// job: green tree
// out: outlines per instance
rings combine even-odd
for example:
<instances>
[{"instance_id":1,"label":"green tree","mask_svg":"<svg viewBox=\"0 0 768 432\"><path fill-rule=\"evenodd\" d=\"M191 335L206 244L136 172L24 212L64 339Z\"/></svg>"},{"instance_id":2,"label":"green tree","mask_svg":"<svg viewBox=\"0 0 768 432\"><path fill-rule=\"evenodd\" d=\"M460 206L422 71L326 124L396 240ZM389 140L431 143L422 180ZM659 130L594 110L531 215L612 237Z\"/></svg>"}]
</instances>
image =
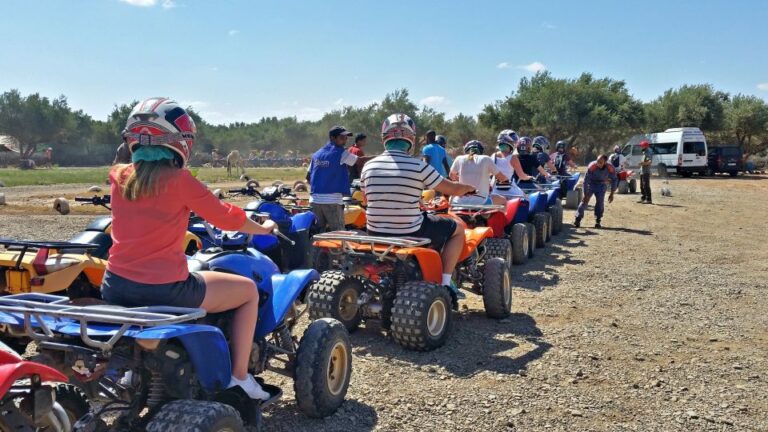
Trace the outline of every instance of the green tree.
<instances>
[{"instance_id":1,"label":"green tree","mask_svg":"<svg viewBox=\"0 0 768 432\"><path fill-rule=\"evenodd\" d=\"M731 99L725 106L725 129L730 135L734 136L746 156L765 150L768 143L768 106L762 99L752 96L738 94Z\"/></svg>"},{"instance_id":2,"label":"green tree","mask_svg":"<svg viewBox=\"0 0 768 432\"><path fill-rule=\"evenodd\" d=\"M24 97L16 90L11 90L0 95L0 134L12 136L19 144L22 157L29 157L36 152L39 145L53 143L62 139L74 126L74 119L68 106L66 97L62 96L52 100L41 96L37 93Z\"/></svg>"},{"instance_id":3,"label":"green tree","mask_svg":"<svg viewBox=\"0 0 768 432\"><path fill-rule=\"evenodd\" d=\"M697 127L704 131L715 131L722 128L724 120L724 107L729 98L727 93L714 90L712 86L707 84L700 85L684 85L677 89L669 89L660 97L645 105L646 121L646 128L650 131L658 131L673 127Z\"/></svg>"}]
</instances>

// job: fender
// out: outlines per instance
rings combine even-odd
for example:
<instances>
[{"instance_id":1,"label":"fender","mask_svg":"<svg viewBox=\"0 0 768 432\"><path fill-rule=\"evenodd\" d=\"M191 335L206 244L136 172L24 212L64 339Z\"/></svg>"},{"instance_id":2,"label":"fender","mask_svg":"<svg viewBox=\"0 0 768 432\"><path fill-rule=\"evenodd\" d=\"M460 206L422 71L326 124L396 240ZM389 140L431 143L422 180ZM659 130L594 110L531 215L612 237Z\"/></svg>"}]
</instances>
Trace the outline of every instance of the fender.
<instances>
[{"instance_id":1,"label":"fender","mask_svg":"<svg viewBox=\"0 0 768 432\"><path fill-rule=\"evenodd\" d=\"M494 237L499 238L503 238L505 234L505 228L508 222L505 213L499 212L494 212L488 217L487 222L487 226L493 229Z\"/></svg>"},{"instance_id":2,"label":"fender","mask_svg":"<svg viewBox=\"0 0 768 432\"><path fill-rule=\"evenodd\" d=\"M559 197L559 190L556 190L552 189L554 190L549 190L546 192L547 200L546 198L547 208L554 206L558 203Z\"/></svg>"},{"instance_id":3,"label":"fender","mask_svg":"<svg viewBox=\"0 0 768 432\"><path fill-rule=\"evenodd\" d=\"M259 318L256 329L256 338L262 338L274 331L277 326L282 322L288 310L304 289L311 283L319 279L319 273L313 269L307 269L303 270L294 270L287 274L282 274L276 273L271 276L271 291L265 291L268 296L266 301L259 310Z\"/></svg>"},{"instance_id":4,"label":"fender","mask_svg":"<svg viewBox=\"0 0 768 432\"><path fill-rule=\"evenodd\" d=\"M528 219L531 212L531 206L529 200L520 200L513 222L516 223L524 223L528 222Z\"/></svg>"},{"instance_id":5,"label":"fender","mask_svg":"<svg viewBox=\"0 0 768 432\"><path fill-rule=\"evenodd\" d=\"M249 254L239 253L229 253L212 259L208 262L210 270L234 273L254 280L259 288L264 291L271 291L271 278L273 274L280 273L277 265L265 255L254 249L249 249Z\"/></svg>"},{"instance_id":6,"label":"fender","mask_svg":"<svg viewBox=\"0 0 768 432\"><path fill-rule=\"evenodd\" d=\"M514 219L520 205L521 199L519 198L515 198L507 201L506 205L505 214L507 224L510 224Z\"/></svg>"},{"instance_id":7,"label":"fender","mask_svg":"<svg viewBox=\"0 0 768 432\"><path fill-rule=\"evenodd\" d=\"M394 253L401 259L405 260L409 256L414 256L416 259L422 272L422 277L424 281L440 284L442 283L442 263L440 254L433 249L424 247L412 247L408 248L401 248Z\"/></svg>"},{"instance_id":8,"label":"fender","mask_svg":"<svg viewBox=\"0 0 768 432\"><path fill-rule=\"evenodd\" d=\"M182 324L157 327L137 331L133 334L126 333L127 336L133 336L136 340L159 339L179 339L189 356L196 373L201 384L206 391L213 392L224 389L231 379L231 362L229 348L225 337L220 329L214 326L199 324Z\"/></svg>"},{"instance_id":9,"label":"fender","mask_svg":"<svg viewBox=\"0 0 768 432\"><path fill-rule=\"evenodd\" d=\"M538 213L546 211L546 197L540 192L536 192L529 194L530 209L531 213Z\"/></svg>"},{"instance_id":10,"label":"fender","mask_svg":"<svg viewBox=\"0 0 768 432\"><path fill-rule=\"evenodd\" d=\"M287 221L291 219L290 213L283 207L280 204L272 202L261 202L257 207L257 212L264 213L268 213L271 219L276 222Z\"/></svg>"},{"instance_id":11,"label":"fender","mask_svg":"<svg viewBox=\"0 0 768 432\"><path fill-rule=\"evenodd\" d=\"M477 227L473 229L465 229L465 243L459 258L459 262L461 262L468 258L475 249L487 238L491 238L494 234L492 229L488 227Z\"/></svg>"},{"instance_id":12,"label":"fender","mask_svg":"<svg viewBox=\"0 0 768 432\"><path fill-rule=\"evenodd\" d=\"M580 173L576 173L572 174L570 178L566 180L566 186L567 190L574 190L576 187L579 181L580 177Z\"/></svg>"},{"instance_id":13,"label":"fender","mask_svg":"<svg viewBox=\"0 0 768 432\"><path fill-rule=\"evenodd\" d=\"M291 218L292 223L291 224L290 232L295 232L303 230L309 230L314 224L316 219L314 213L310 211L302 213L300 213L293 216Z\"/></svg>"},{"instance_id":14,"label":"fender","mask_svg":"<svg viewBox=\"0 0 768 432\"><path fill-rule=\"evenodd\" d=\"M0 349L0 396L4 396L16 381L35 375L39 375L42 381L68 382L68 378L58 371L42 364L27 361L23 361L20 357Z\"/></svg>"}]
</instances>

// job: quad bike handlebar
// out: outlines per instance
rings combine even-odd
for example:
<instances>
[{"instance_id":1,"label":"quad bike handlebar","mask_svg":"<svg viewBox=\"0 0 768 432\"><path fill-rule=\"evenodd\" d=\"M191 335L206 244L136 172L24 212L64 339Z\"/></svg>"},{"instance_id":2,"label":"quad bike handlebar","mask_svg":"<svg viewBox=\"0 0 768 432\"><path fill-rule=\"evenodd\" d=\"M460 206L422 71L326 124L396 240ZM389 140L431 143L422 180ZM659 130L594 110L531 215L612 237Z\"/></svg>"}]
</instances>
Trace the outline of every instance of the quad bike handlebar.
<instances>
[{"instance_id":1,"label":"quad bike handlebar","mask_svg":"<svg viewBox=\"0 0 768 432\"><path fill-rule=\"evenodd\" d=\"M101 196L96 195L92 197L75 197L73 201L83 203L84 205L89 204L93 205L102 206L110 210L112 209L108 206L111 204L111 195L107 194Z\"/></svg>"}]
</instances>

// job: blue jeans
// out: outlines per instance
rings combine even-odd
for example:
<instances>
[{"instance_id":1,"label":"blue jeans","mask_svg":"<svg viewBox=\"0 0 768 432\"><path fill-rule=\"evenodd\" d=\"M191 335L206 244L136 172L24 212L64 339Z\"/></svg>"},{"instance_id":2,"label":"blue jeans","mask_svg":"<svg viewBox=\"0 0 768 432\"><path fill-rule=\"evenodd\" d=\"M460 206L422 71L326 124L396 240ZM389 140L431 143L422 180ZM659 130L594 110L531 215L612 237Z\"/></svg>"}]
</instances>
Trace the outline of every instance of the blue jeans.
<instances>
[{"instance_id":1,"label":"blue jeans","mask_svg":"<svg viewBox=\"0 0 768 432\"><path fill-rule=\"evenodd\" d=\"M592 196L595 195L596 203L594 207L594 211L596 219L601 219L604 213L604 206L605 196L607 189L607 185L603 184L591 185L593 184L584 184L584 200L579 204L576 217L580 219L584 217L584 212Z\"/></svg>"}]
</instances>

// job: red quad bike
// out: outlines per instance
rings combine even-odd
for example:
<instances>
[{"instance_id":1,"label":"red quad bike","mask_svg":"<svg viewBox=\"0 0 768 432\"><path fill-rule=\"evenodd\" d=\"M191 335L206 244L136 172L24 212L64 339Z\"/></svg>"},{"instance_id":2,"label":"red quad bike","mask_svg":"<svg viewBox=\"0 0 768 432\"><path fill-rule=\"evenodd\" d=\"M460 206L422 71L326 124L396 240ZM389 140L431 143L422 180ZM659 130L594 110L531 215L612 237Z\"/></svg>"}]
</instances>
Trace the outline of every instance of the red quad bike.
<instances>
[{"instance_id":1,"label":"red quad bike","mask_svg":"<svg viewBox=\"0 0 768 432\"><path fill-rule=\"evenodd\" d=\"M335 318L342 322L349 331L355 330L363 320L380 320L382 328L389 331L395 342L408 349L420 351L433 350L443 345L447 340L452 320L451 309L457 310L459 298L463 298L463 293L441 285L442 264L439 252L428 247L429 239L410 237L379 237L348 231L338 231L315 235L314 246L325 251L340 270L326 271L310 288L308 297L310 319ZM498 257L486 258L488 240L494 240L491 228L478 227L465 230L466 240L454 274L458 287L468 289L482 296L486 315L497 320L511 315L512 293L508 264Z\"/></svg>"},{"instance_id":2,"label":"red quad bike","mask_svg":"<svg viewBox=\"0 0 768 432\"><path fill-rule=\"evenodd\" d=\"M494 238L486 240L486 257L501 257L509 264L523 264L527 261L529 254L529 237L528 228L525 223L514 223L515 217L521 204L521 198L515 198L507 201L506 205L479 205L455 204L451 206L450 212L463 220L468 228L483 226L492 228Z\"/></svg>"},{"instance_id":3,"label":"red quad bike","mask_svg":"<svg viewBox=\"0 0 768 432\"><path fill-rule=\"evenodd\" d=\"M25 361L8 347L0 342L0 432L35 431L70 432L79 418L87 414L90 408L85 396L74 386L67 384L67 377L54 369L34 362Z\"/></svg>"},{"instance_id":4,"label":"red quad bike","mask_svg":"<svg viewBox=\"0 0 768 432\"><path fill-rule=\"evenodd\" d=\"M636 193L637 187L637 180L634 176L634 170L621 170L618 174L618 188L617 192L620 194L632 194Z\"/></svg>"}]
</instances>

